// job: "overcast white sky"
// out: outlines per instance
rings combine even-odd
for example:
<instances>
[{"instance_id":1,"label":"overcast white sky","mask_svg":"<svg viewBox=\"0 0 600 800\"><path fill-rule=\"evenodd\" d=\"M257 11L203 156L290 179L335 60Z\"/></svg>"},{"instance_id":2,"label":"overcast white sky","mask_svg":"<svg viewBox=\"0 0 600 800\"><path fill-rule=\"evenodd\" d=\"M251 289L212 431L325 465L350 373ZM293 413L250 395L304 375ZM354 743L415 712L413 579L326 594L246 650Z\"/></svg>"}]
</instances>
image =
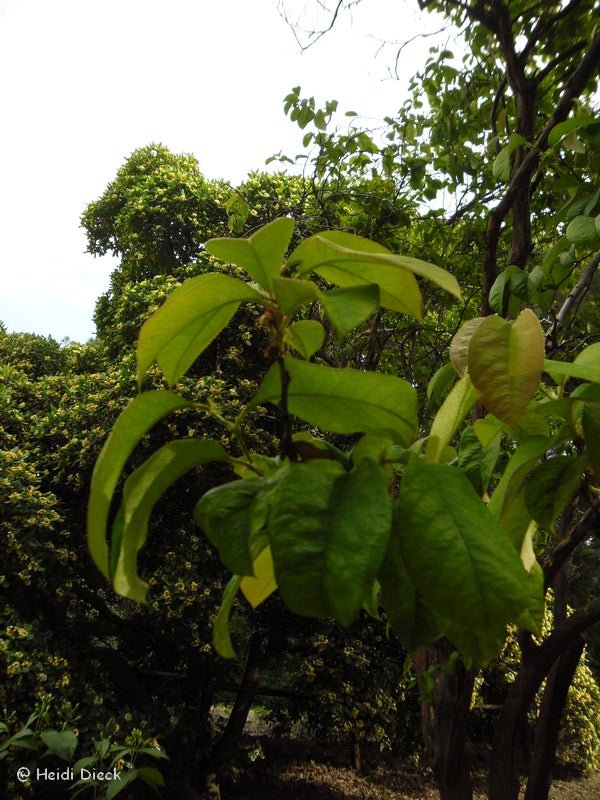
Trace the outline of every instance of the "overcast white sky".
<instances>
[{"instance_id":1,"label":"overcast white sky","mask_svg":"<svg viewBox=\"0 0 600 800\"><path fill-rule=\"evenodd\" d=\"M403 39L437 26L431 15L421 15L414 0L365 0L317 45L303 54L278 12L275 0L27 0L0 0L0 264L0 318L10 329L84 341L94 335L92 317L95 300L107 287L113 261L87 255L79 218L85 205L99 196L130 152L151 142L161 142L175 152L194 153L205 176L239 182L250 170L263 168L265 159L275 151L299 152L300 133L283 114L282 99L295 84L321 101L337 97L342 110L352 109L376 120L395 112L406 95L406 81L423 64L431 41L407 49L400 66L406 80L385 80L389 58L374 59L379 45L375 37ZM286 8L297 15L316 0L286 0Z\"/></svg>"}]
</instances>

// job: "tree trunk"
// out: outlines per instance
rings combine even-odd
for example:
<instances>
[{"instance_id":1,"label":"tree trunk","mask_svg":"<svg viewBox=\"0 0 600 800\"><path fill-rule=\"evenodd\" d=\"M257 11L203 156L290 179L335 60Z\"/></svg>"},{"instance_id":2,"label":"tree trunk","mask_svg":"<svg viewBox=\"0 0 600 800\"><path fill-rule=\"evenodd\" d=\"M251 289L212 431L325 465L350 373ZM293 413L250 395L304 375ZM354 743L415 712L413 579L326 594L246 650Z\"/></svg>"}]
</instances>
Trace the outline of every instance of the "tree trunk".
<instances>
[{"instance_id":1,"label":"tree trunk","mask_svg":"<svg viewBox=\"0 0 600 800\"><path fill-rule=\"evenodd\" d=\"M547 800L551 783L553 766L555 762L560 726L570 685L585 645L584 639L580 636L569 644L566 650L552 669L546 683L540 712L536 726L533 757L530 768L525 800Z\"/></svg>"},{"instance_id":2,"label":"tree trunk","mask_svg":"<svg viewBox=\"0 0 600 800\"><path fill-rule=\"evenodd\" d=\"M473 800L473 790L465 752L466 732L474 681L474 671L465 669L461 661L456 661L452 666L447 662L454 648L448 640L442 639L430 647L421 649L414 657L415 667L423 673L430 665L439 665L432 697L422 702L422 730L429 760L442 800Z\"/></svg>"}]
</instances>

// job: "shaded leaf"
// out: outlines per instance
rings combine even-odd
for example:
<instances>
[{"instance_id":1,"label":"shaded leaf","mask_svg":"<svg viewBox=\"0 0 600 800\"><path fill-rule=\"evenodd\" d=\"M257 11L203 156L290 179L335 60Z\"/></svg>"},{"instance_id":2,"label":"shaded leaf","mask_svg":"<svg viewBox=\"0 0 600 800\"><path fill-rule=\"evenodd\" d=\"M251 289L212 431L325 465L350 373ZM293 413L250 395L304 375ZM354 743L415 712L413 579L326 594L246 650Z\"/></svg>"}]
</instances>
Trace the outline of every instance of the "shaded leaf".
<instances>
[{"instance_id":1,"label":"shaded leaf","mask_svg":"<svg viewBox=\"0 0 600 800\"><path fill-rule=\"evenodd\" d=\"M298 308L307 303L319 299L320 293L316 284L311 281L307 280L284 278L276 278L273 282L273 292L278 303L284 313L291 316Z\"/></svg>"},{"instance_id":2,"label":"shaded leaf","mask_svg":"<svg viewBox=\"0 0 600 800\"><path fill-rule=\"evenodd\" d=\"M329 319L337 331L339 338L343 338L349 332L367 320L377 309L380 305L380 293L379 286L375 284L365 284L346 288L336 289L321 293L321 303Z\"/></svg>"},{"instance_id":3,"label":"shaded leaf","mask_svg":"<svg viewBox=\"0 0 600 800\"><path fill-rule=\"evenodd\" d=\"M536 467L529 477L525 490L525 501L530 514L537 523L546 529L550 529L556 518L561 514L581 483L587 463L587 457L573 458L569 456L555 456Z\"/></svg>"},{"instance_id":4,"label":"shaded leaf","mask_svg":"<svg viewBox=\"0 0 600 800\"><path fill-rule=\"evenodd\" d=\"M287 332L286 339L290 345L306 359L310 359L313 354L319 350L323 343L325 338L325 331L321 323L315 320L301 320L292 324Z\"/></svg>"},{"instance_id":5,"label":"shaded leaf","mask_svg":"<svg viewBox=\"0 0 600 800\"><path fill-rule=\"evenodd\" d=\"M463 377L468 367L468 353L471 340L474 333L484 319L482 316L466 321L452 339L449 352L451 363L459 376Z\"/></svg>"},{"instance_id":6,"label":"shaded leaf","mask_svg":"<svg viewBox=\"0 0 600 800\"><path fill-rule=\"evenodd\" d=\"M425 461L431 463L437 462L441 460L443 452L475 403L476 397L469 376L467 374L457 382L436 414L432 424L425 451Z\"/></svg>"}]
</instances>

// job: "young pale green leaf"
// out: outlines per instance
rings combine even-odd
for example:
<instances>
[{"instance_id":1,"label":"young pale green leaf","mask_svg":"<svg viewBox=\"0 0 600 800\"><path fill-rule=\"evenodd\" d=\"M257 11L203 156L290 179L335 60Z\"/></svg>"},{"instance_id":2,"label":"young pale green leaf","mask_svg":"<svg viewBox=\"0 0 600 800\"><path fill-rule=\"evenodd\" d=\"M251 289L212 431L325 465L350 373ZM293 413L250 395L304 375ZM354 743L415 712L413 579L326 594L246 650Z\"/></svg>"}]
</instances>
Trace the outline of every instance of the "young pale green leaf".
<instances>
[{"instance_id":1,"label":"young pale green leaf","mask_svg":"<svg viewBox=\"0 0 600 800\"><path fill-rule=\"evenodd\" d=\"M600 477L600 407L598 404L586 403L583 410L582 417L582 426L586 447L586 451L592 468L599 479Z\"/></svg>"},{"instance_id":2,"label":"young pale green leaf","mask_svg":"<svg viewBox=\"0 0 600 800\"><path fill-rule=\"evenodd\" d=\"M475 390L486 408L505 423L514 424L525 410L538 388L544 363L544 338L539 321L533 312L526 308L513 323L494 315L486 318L476 327L470 342L468 352L468 371Z\"/></svg>"},{"instance_id":3,"label":"young pale green leaf","mask_svg":"<svg viewBox=\"0 0 600 800\"><path fill-rule=\"evenodd\" d=\"M380 292L378 284L367 284L346 288L335 289L321 294L320 301L329 319L335 328L340 339L352 330L367 320L380 306Z\"/></svg>"},{"instance_id":4,"label":"young pale green leaf","mask_svg":"<svg viewBox=\"0 0 600 800\"><path fill-rule=\"evenodd\" d=\"M258 607L265 600L277 589L277 584L275 580L274 567L270 546L266 546L253 561L253 576L245 576L240 583L240 588L246 599L254 609Z\"/></svg>"},{"instance_id":5,"label":"young pale green leaf","mask_svg":"<svg viewBox=\"0 0 600 800\"><path fill-rule=\"evenodd\" d=\"M411 444L418 431L417 414L417 396L413 387L406 381L390 375L342 368L332 368L290 358L284 358L284 367L289 379L287 397L289 411L304 421L330 432L343 434L360 433L372 433L405 445ZM277 404L281 402L281 378L279 364L274 364L267 373L249 407L266 402Z\"/></svg>"},{"instance_id":6,"label":"young pale green leaf","mask_svg":"<svg viewBox=\"0 0 600 800\"><path fill-rule=\"evenodd\" d=\"M212 255L221 260L242 267L254 281L267 290L272 290L274 280L279 277L282 264L293 233L294 223L291 218L279 218L264 226L249 237L244 239L232 238L217 238L208 240L205 245L206 250Z\"/></svg>"},{"instance_id":7,"label":"young pale green leaf","mask_svg":"<svg viewBox=\"0 0 600 800\"><path fill-rule=\"evenodd\" d=\"M173 386L211 342L229 322L243 300L264 303L264 298L254 289L244 282L220 273L209 273L190 279L180 286L141 328L137 346L137 376L139 385L152 361L157 361L168 384Z\"/></svg>"},{"instance_id":8,"label":"young pale green leaf","mask_svg":"<svg viewBox=\"0 0 600 800\"><path fill-rule=\"evenodd\" d=\"M501 150L495 158L492 167L492 174L496 179L507 183L510 177L511 163L511 156L514 151L526 143L526 139L521 134L513 133L510 137L509 143Z\"/></svg>"},{"instance_id":9,"label":"young pale green leaf","mask_svg":"<svg viewBox=\"0 0 600 800\"><path fill-rule=\"evenodd\" d=\"M372 461L363 460L349 473L338 462L322 461L292 465L277 488L268 524L276 581L283 601L294 613L313 617L333 617L345 626L350 625L358 614L378 572L387 547L391 523L391 506L385 478L380 468Z\"/></svg>"},{"instance_id":10,"label":"young pale green leaf","mask_svg":"<svg viewBox=\"0 0 600 800\"><path fill-rule=\"evenodd\" d=\"M173 393L164 391L150 391L137 396L131 404L121 413L114 426L97 459L92 478L87 518L87 536L90 553L95 563L108 580L110 578L106 528L111 500L121 472L129 456L142 437L161 419L176 409L189 407L193 404Z\"/></svg>"},{"instance_id":11,"label":"young pale green leaf","mask_svg":"<svg viewBox=\"0 0 600 800\"><path fill-rule=\"evenodd\" d=\"M253 560L251 552L250 537L264 525L266 520L266 512L260 500L262 494L272 488L271 483L263 478L253 478L227 483L209 490L197 503L194 510L194 520L218 551L222 562L231 571L240 575L253 575Z\"/></svg>"},{"instance_id":12,"label":"young pale green leaf","mask_svg":"<svg viewBox=\"0 0 600 800\"><path fill-rule=\"evenodd\" d=\"M216 651L221 657L231 659L237 657L231 641L229 626L230 617L233 604L241 583L242 579L240 575L233 575L225 587L223 593L220 607L214 622L213 631L213 645Z\"/></svg>"},{"instance_id":13,"label":"young pale green leaf","mask_svg":"<svg viewBox=\"0 0 600 800\"><path fill-rule=\"evenodd\" d=\"M320 299L320 292L316 284L309 280L282 278L276 278L273 282L273 292L278 304L285 314L291 316L298 308L307 303Z\"/></svg>"},{"instance_id":14,"label":"young pale green leaf","mask_svg":"<svg viewBox=\"0 0 600 800\"><path fill-rule=\"evenodd\" d=\"M412 257L396 255L383 246L354 234L337 231L327 231L313 236L301 243L291 255L288 263L300 265L298 271L303 274L309 271L315 271L323 277L342 286L357 285L356 279L350 283L344 273L362 277L361 283L378 283L381 291L381 306L400 311L405 310L388 304L390 299L397 305L401 300L393 289L393 270L398 268L423 277L461 300L460 288L454 276L446 270L435 265ZM421 308L408 312L420 319ZM352 264L356 265L363 263L364 267L353 272ZM374 280L364 280L368 273L373 276ZM336 274L344 279L344 283L332 276ZM379 270L372 270L374 265L379 265ZM414 306L414 299L409 305ZM387 285L388 278L391 282Z\"/></svg>"},{"instance_id":15,"label":"young pale green leaf","mask_svg":"<svg viewBox=\"0 0 600 800\"><path fill-rule=\"evenodd\" d=\"M534 520L545 529L550 530L555 520L563 511L579 487L587 464L587 456L573 458L569 456L555 456L536 467L530 475L525 488L525 501L529 512Z\"/></svg>"},{"instance_id":16,"label":"young pale green leaf","mask_svg":"<svg viewBox=\"0 0 600 800\"><path fill-rule=\"evenodd\" d=\"M122 515L119 520L119 549L113 577L113 587L118 594L140 602L145 602L147 585L137 574L137 554L146 541L149 519L154 506L171 485L184 474L198 465L212 461L228 461L228 455L220 443L208 439L202 440L188 439L166 443L130 475L124 485Z\"/></svg>"},{"instance_id":17,"label":"young pale green leaf","mask_svg":"<svg viewBox=\"0 0 600 800\"><path fill-rule=\"evenodd\" d=\"M560 377L564 379L571 377L580 379L596 383L600 383L600 365L596 364L588 363L562 362L553 360L545 359L543 369L558 382Z\"/></svg>"},{"instance_id":18,"label":"young pale green leaf","mask_svg":"<svg viewBox=\"0 0 600 800\"><path fill-rule=\"evenodd\" d=\"M314 271L326 280L343 288L352 288L376 284L379 288L379 302L382 307L395 311L409 314L420 320L422 315L422 295L413 274L398 262L399 257L392 254L386 247L350 234L340 234L345 242L349 237L354 244L359 240L360 248L352 249L333 243L328 232L313 236L303 241L291 255L288 264L299 264L297 274L302 275Z\"/></svg>"},{"instance_id":19,"label":"young pale green leaf","mask_svg":"<svg viewBox=\"0 0 600 800\"><path fill-rule=\"evenodd\" d=\"M516 619L531 604L527 575L513 546L464 475L457 468L436 464L424 464L415 460L409 466L402 481L399 494L397 523L403 560L413 585L430 607L460 628L489 639L501 636L505 625Z\"/></svg>"},{"instance_id":20,"label":"young pale green leaf","mask_svg":"<svg viewBox=\"0 0 600 800\"><path fill-rule=\"evenodd\" d=\"M325 338L325 331L321 323L315 320L301 320L292 324L288 330L286 337L286 341L307 360L319 350L323 343Z\"/></svg>"},{"instance_id":21,"label":"young pale green leaf","mask_svg":"<svg viewBox=\"0 0 600 800\"><path fill-rule=\"evenodd\" d=\"M471 409L476 401L476 397L469 376L466 375L457 382L436 414L434 418L427 442L425 454L425 461L429 463L439 462L445 449Z\"/></svg>"},{"instance_id":22,"label":"young pale green leaf","mask_svg":"<svg viewBox=\"0 0 600 800\"><path fill-rule=\"evenodd\" d=\"M473 424L473 428L483 448L487 448L495 437L504 430L504 424L493 415L488 414L483 418L477 419Z\"/></svg>"},{"instance_id":23,"label":"young pale green leaf","mask_svg":"<svg viewBox=\"0 0 600 800\"><path fill-rule=\"evenodd\" d=\"M454 336L451 342L449 351L450 359L452 365L460 377L464 376L468 367L468 353L471 340L474 333L484 319L483 317L478 317L467 321Z\"/></svg>"}]
</instances>

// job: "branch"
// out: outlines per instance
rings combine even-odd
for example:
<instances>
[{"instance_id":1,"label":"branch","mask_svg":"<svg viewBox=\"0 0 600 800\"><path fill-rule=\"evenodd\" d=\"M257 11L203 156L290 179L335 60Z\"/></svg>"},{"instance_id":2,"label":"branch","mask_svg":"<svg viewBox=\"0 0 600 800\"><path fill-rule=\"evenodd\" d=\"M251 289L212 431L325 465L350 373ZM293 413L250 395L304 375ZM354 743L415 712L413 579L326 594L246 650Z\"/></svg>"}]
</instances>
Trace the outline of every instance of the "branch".
<instances>
[{"instance_id":1,"label":"branch","mask_svg":"<svg viewBox=\"0 0 600 800\"><path fill-rule=\"evenodd\" d=\"M552 332L552 340L554 340L558 331L564 327L567 318L574 307L590 289L596 271L600 265L600 249L594 255L583 271L577 283L566 298L561 307L556 317Z\"/></svg>"}]
</instances>

